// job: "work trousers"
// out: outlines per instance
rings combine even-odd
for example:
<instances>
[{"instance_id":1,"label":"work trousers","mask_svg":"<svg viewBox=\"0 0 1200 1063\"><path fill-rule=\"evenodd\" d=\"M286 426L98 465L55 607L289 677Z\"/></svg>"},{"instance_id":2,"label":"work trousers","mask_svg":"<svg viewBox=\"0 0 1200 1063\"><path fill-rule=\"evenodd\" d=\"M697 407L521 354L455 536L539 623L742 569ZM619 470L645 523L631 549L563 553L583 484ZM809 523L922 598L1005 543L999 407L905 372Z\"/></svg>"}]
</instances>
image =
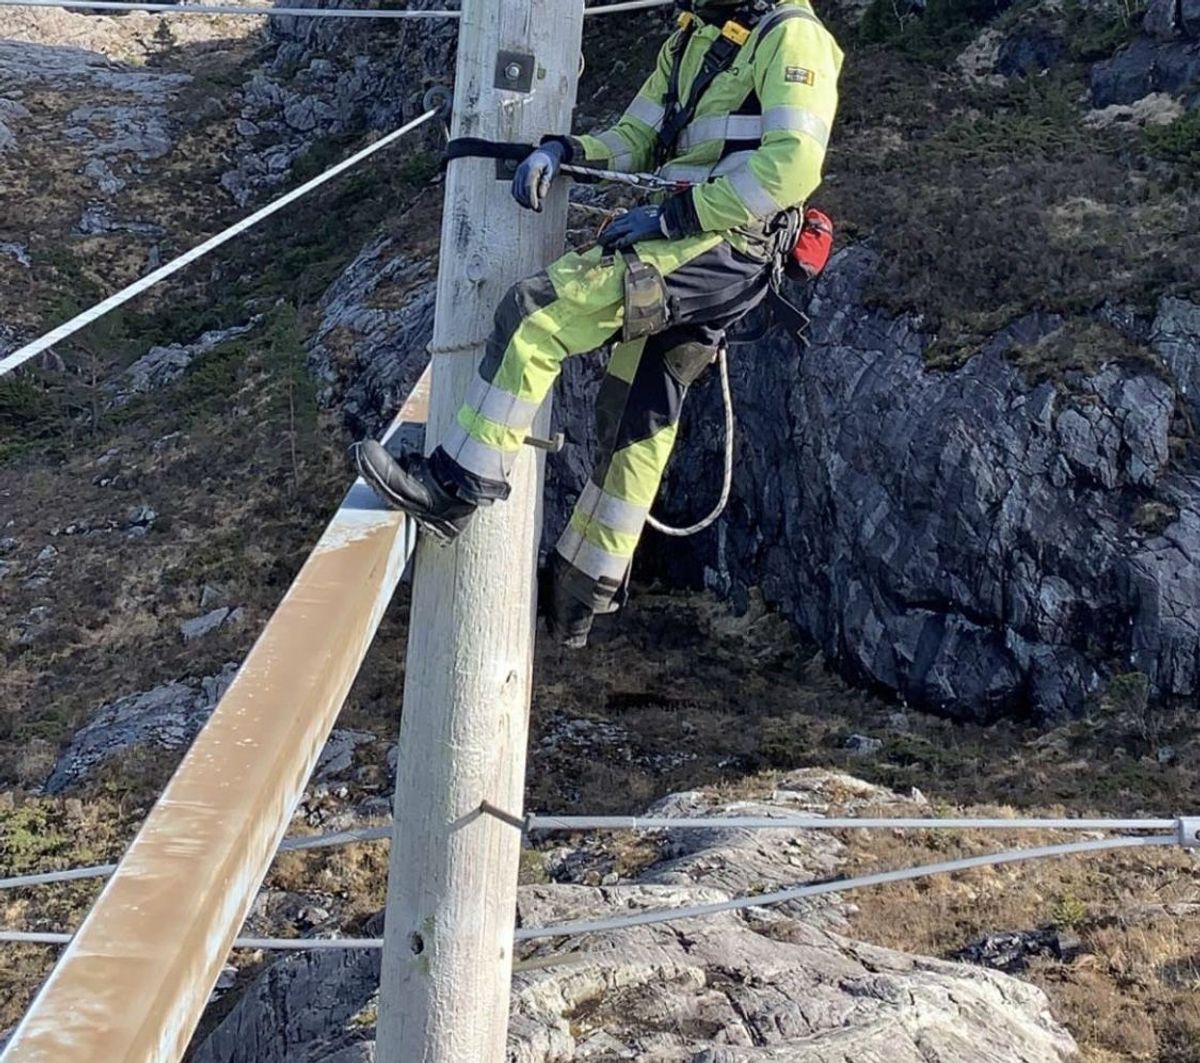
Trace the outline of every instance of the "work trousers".
<instances>
[{"instance_id":1,"label":"work trousers","mask_svg":"<svg viewBox=\"0 0 1200 1063\"><path fill-rule=\"evenodd\" d=\"M638 259L657 268L664 279L669 314L665 327L654 335L614 345L596 405L599 449L592 475L556 548L569 565L566 570L571 593L600 612L608 608L624 582L672 450L687 389L714 359L726 329L760 303L770 287L771 260L740 253L718 234L703 234L676 241L650 241L636 245ZM619 336L625 321L625 258L594 250L567 254L542 273L515 285L500 304L479 376L432 461L439 476L453 483L463 497L484 505L507 497L512 466L541 406L559 374L565 358L598 349Z\"/></svg>"}]
</instances>

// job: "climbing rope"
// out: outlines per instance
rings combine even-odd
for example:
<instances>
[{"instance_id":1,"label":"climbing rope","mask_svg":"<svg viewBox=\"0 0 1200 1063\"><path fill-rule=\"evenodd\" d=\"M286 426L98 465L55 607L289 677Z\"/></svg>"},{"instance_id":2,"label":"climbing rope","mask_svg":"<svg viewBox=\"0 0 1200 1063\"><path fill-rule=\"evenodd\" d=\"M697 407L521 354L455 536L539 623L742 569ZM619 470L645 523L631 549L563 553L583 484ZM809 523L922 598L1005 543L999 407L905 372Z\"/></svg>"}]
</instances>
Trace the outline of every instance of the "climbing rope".
<instances>
[{"instance_id":1,"label":"climbing rope","mask_svg":"<svg viewBox=\"0 0 1200 1063\"><path fill-rule=\"evenodd\" d=\"M380 151L439 115L441 109L434 108L382 138L195 247L35 340L0 359L0 376L4 375L83 329L157 284L270 217L284 208Z\"/></svg>"}]
</instances>

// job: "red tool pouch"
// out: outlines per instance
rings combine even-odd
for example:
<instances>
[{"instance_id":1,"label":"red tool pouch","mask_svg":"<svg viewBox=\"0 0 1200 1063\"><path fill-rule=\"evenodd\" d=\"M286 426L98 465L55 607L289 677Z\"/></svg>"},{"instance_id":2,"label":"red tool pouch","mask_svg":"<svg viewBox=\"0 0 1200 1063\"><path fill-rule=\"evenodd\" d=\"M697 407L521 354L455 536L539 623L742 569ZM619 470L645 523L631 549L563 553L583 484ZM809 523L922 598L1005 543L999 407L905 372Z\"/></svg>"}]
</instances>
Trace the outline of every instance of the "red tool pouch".
<instances>
[{"instance_id":1,"label":"red tool pouch","mask_svg":"<svg viewBox=\"0 0 1200 1063\"><path fill-rule=\"evenodd\" d=\"M798 237L787 264L789 274L793 279L802 280L812 279L822 272L828 263L832 252L834 234L833 223L827 215L817 209L808 209L805 213Z\"/></svg>"}]
</instances>

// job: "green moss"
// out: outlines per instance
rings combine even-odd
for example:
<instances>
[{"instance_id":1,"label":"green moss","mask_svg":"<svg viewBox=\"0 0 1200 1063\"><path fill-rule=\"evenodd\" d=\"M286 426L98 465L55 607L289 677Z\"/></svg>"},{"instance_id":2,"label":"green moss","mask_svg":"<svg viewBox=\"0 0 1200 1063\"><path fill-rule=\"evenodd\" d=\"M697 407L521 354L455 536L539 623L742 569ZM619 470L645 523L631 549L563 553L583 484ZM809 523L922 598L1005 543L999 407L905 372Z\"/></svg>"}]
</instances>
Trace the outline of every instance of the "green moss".
<instances>
[{"instance_id":1,"label":"green moss","mask_svg":"<svg viewBox=\"0 0 1200 1063\"><path fill-rule=\"evenodd\" d=\"M1145 4L1138 0L1125 0L1118 10L1109 9L1093 4L1086 5L1078 0L1068 0L1063 9L1065 20L1065 36L1069 54L1077 62L1090 63L1109 58L1136 36L1145 10Z\"/></svg>"},{"instance_id":2,"label":"green moss","mask_svg":"<svg viewBox=\"0 0 1200 1063\"><path fill-rule=\"evenodd\" d=\"M935 65L945 64L971 41L982 26L999 13L1003 6L1002 0L930 0L922 14L913 11L911 5L901 0L873 0L858 27L857 38L862 43L885 45L903 52L923 62Z\"/></svg>"},{"instance_id":3,"label":"green moss","mask_svg":"<svg viewBox=\"0 0 1200 1063\"><path fill-rule=\"evenodd\" d=\"M1132 342L1109 324L1091 319L1073 319L1038 343L1028 346L1016 346L1009 354L1009 359L1022 368L1031 381L1036 383L1048 380L1063 381L1071 372L1093 374L1108 364L1117 364L1152 375L1161 375L1164 371L1161 361L1148 349Z\"/></svg>"},{"instance_id":4,"label":"green moss","mask_svg":"<svg viewBox=\"0 0 1200 1063\"><path fill-rule=\"evenodd\" d=\"M66 426L63 410L51 394L34 378L25 373L0 379L0 461L21 453L40 441L61 433Z\"/></svg>"},{"instance_id":5,"label":"green moss","mask_svg":"<svg viewBox=\"0 0 1200 1063\"><path fill-rule=\"evenodd\" d=\"M1185 115L1166 125L1148 127L1143 134L1145 146L1151 155L1169 162L1175 163L1191 171L1200 173L1200 108L1194 108Z\"/></svg>"},{"instance_id":6,"label":"green moss","mask_svg":"<svg viewBox=\"0 0 1200 1063\"><path fill-rule=\"evenodd\" d=\"M9 873L19 874L45 868L51 858L72 856L72 839L60 829L46 806L27 803L0 816L0 864Z\"/></svg>"}]
</instances>

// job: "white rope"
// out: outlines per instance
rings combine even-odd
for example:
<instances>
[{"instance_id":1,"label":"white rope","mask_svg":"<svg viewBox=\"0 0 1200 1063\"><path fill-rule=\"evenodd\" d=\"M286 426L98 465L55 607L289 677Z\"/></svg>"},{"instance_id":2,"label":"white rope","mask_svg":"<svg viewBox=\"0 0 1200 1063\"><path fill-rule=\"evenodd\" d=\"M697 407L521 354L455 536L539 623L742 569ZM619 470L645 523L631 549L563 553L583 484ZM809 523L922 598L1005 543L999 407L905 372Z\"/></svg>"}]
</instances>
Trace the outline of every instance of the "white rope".
<instances>
[{"instance_id":1,"label":"white rope","mask_svg":"<svg viewBox=\"0 0 1200 1063\"><path fill-rule=\"evenodd\" d=\"M123 0L0 0L0 7L47 8L141 12L180 15L223 15L325 19L404 19L408 20L461 19L461 12L457 10L408 10L250 6L205 4L178 4L147 2L127 2ZM628 0L628 2L585 7L585 16L604 15L652 8L669 4L674 0Z\"/></svg>"},{"instance_id":2,"label":"white rope","mask_svg":"<svg viewBox=\"0 0 1200 1063\"><path fill-rule=\"evenodd\" d=\"M1064 855L1148 846L1177 844L1177 837L1167 836L1114 838L1018 850L840 880L828 881L772 893L736 898L729 901L667 910L658 910L594 921L581 921L545 927L521 928L516 931L514 940L523 941L576 936L665 923L752 908L771 906L806 898L985 867Z\"/></svg>"},{"instance_id":3,"label":"white rope","mask_svg":"<svg viewBox=\"0 0 1200 1063\"><path fill-rule=\"evenodd\" d=\"M980 818L940 818L776 817L635 817L533 816L528 819L527 831L539 832L598 830L603 831L632 831L706 829L808 829L841 830L846 829L1063 830L1101 831L1164 830L1178 829L1179 819Z\"/></svg>"},{"instance_id":4,"label":"white rope","mask_svg":"<svg viewBox=\"0 0 1200 1063\"><path fill-rule=\"evenodd\" d=\"M718 356L725 420L724 479L720 497L714 509L703 519L690 527L676 528L666 525L651 514L646 519L651 528L668 537L685 538L698 534L713 525L723 514L727 508L732 489L734 471L735 419L732 393L729 375L727 347L722 346Z\"/></svg>"},{"instance_id":5,"label":"white rope","mask_svg":"<svg viewBox=\"0 0 1200 1063\"><path fill-rule=\"evenodd\" d=\"M438 115L440 110L432 109L252 214L56 328L50 332L0 360L0 377L81 330L115 309L241 234L254 227L282 209L388 146Z\"/></svg>"},{"instance_id":6,"label":"white rope","mask_svg":"<svg viewBox=\"0 0 1200 1063\"><path fill-rule=\"evenodd\" d=\"M297 852L337 847L360 842L390 839L392 832L392 826L384 826L314 836L284 839L279 848L279 852ZM108 864L27 875L0 879L0 891L73 881L107 877L117 870L117 864Z\"/></svg>"}]
</instances>

